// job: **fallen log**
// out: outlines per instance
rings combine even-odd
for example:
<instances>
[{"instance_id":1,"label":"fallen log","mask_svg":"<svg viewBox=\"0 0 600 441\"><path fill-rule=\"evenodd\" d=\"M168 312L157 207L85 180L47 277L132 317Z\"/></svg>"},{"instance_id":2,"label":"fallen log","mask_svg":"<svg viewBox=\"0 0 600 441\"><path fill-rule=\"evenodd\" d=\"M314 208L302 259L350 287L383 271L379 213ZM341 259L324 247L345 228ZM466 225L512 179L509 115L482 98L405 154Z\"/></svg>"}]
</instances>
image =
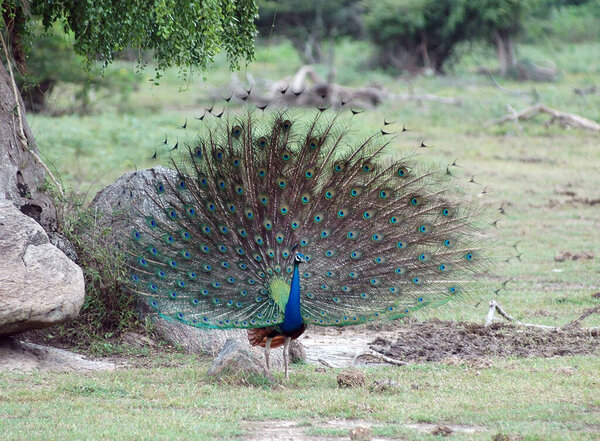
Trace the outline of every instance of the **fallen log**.
<instances>
[{"instance_id":1,"label":"fallen log","mask_svg":"<svg viewBox=\"0 0 600 441\"><path fill-rule=\"evenodd\" d=\"M550 115L552 117L548 123L552 123L558 121L561 126L565 128L578 128L595 131L600 131L600 124L594 121L579 115L564 112L553 109L543 104L539 103L516 112L509 106L510 113L500 118L491 120L485 123L483 127L488 127L494 125L501 125L507 122L515 122L517 125L522 120L530 119L541 113Z\"/></svg>"}]
</instances>

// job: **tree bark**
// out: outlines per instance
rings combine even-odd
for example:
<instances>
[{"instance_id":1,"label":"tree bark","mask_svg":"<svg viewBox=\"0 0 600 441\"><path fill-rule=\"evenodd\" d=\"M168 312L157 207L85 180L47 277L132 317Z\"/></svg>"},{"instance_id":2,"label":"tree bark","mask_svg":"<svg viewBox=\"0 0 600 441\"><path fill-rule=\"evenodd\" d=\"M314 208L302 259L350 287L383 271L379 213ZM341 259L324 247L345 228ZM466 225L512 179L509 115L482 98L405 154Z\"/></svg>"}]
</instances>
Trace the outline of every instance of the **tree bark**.
<instances>
[{"instance_id":1,"label":"tree bark","mask_svg":"<svg viewBox=\"0 0 600 441\"><path fill-rule=\"evenodd\" d=\"M12 84L12 80L4 65L0 62L0 199L6 199L12 202L20 211L36 220L47 232L56 231L57 223L56 209L50 196L41 190L45 183L45 171L29 150L38 153L34 137L25 117L23 100L19 94L15 96ZM19 135L19 125L21 124L27 147L23 145ZM17 104L21 107L21 121L18 119Z\"/></svg>"},{"instance_id":2,"label":"tree bark","mask_svg":"<svg viewBox=\"0 0 600 441\"><path fill-rule=\"evenodd\" d=\"M500 72L502 76L505 76L516 69L516 58L511 36L508 32L496 31L495 36L498 56L500 67Z\"/></svg>"}]
</instances>

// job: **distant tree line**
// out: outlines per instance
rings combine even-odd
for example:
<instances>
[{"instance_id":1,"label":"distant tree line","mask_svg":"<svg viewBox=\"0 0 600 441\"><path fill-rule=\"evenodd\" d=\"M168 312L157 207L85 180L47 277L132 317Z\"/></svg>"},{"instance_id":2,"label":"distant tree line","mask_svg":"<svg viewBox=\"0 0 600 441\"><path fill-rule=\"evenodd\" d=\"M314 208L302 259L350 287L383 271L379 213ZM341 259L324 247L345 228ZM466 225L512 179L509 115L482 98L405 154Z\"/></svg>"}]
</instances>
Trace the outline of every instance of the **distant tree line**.
<instances>
[{"instance_id":1,"label":"distant tree line","mask_svg":"<svg viewBox=\"0 0 600 441\"><path fill-rule=\"evenodd\" d=\"M448 61L454 56L460 43L469 42L482 42L496 47L501 73L507 75L516 69L515 41L525 30L528 16L549 17L552 11L564 7L588 7L600 12L600 0L302 0L291 2L283 2L275 0L258 0L259 10L258 29L262 38L281 36L288 38L306 63L322 62L324 58L322 46L324 41L331 41L341 37L370 40L376 48L375 64L394 71L417 71L429 69L442 74Z\"/></svg>"}]
</instances>

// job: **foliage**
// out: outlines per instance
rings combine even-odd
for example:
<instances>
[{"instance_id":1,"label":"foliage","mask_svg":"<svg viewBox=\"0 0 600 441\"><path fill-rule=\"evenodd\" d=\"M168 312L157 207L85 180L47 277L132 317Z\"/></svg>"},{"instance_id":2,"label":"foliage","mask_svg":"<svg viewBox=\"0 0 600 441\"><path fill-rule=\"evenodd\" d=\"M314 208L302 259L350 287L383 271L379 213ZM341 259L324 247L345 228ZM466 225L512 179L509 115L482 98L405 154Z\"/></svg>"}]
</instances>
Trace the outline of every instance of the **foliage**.
<instances>
[{"instance_id":1,"label":"foliage","mask_svg":"<svg viewBox=\"0 0 600 441\"><path fill-rule=\"evenodd\" d=\"M547 44L551 41L576 43L590 41L588 42L600 41L600 0L590 0L575 2L565 2L558 0L539 0L534 5L532 12L526 20L526 29L525 40L530 43Z\"/></svg>"},{"instance_id":2,"label":"foliage","mask_svg":"<svg viewBox=\"0 0 600 441\"><path fill-rule=\"evenodd\" d=\"M75 319L54 329L64 339L74 345L87 348L93 347L103 352L110 350L111 344L107 339L120 335L125 331L144 327L139 321L136 311L136 298L124 289L123 281L127 274L124 254L115 247L115 235L110 228L102 225L101 214L84 206L82 197L74 195L62 202L62 220L61 231L74 247L78 256L78 263L83 270L86 288L85 300L79 316Z\"/></svg>"},{"instance_id":3,"label":"foliage","mask_svg":"<svg viewBox=\"0 0 600 441\"><path fill-rule=\"evenodd\" d=\"M413 71L423 68L429 68L442 73L445 63L455 54L458 43L467 41L471 42L479 40L490 41L498 34L506 38L517 34L522 28L522 23L530 1L510 0L379 0L370 2L365 21L368 34L379 50L377 61L380 66Z\"/></svg>"},{"instance_id":4,"label":"foliage","mask_svg":"<svg viewBox=\"0 0 600 441\"><path fill-rule=\"evenodd\" d=\"M47 30L58 22L67 34L72 32L74 39L74 51L86 58L88 66L99 59L105 68L121 50L132 47L140 51L152 51L157 62L156 76L160 77L162 70L172 66L179 66L185 76L196 66L204 70L213 62L216 54L225 51L231 69L238 68L241 60L251 61L254 56L255 19L257 14L257 8L254 0L187 1L181 0L154 0L150 2L129 1L117 2L111 0L71 1L50 0L27 3L16 0L8 0L2 3L5 18L4 25L14 38L22 38L32 21L39 18Z\"/></svg>"},{"instance_id":5,"label":"foliage","mask_svg":"<svg viewBox=\"0 0 600 441\"><path fill-rule=\"evenodd\" d=\"M74 95L78 113L87 113L90 109L92 101L91 96L105 91L111 95L118 95L121 104L126 103L129 95L134 89L141 78L129 69L109 69L102 74L93 68L90 72L85 70L85 60L73 50L72 39L56 26L44 32L39 25L34 32L35 45L31 46L27 52L27 71L23 74L18 74L16 79L27 109L31 111L41 111L46 109L47 101L57 83L72 83L75 87Z\"/></svg>"},{"instance_id":6,"label":"foliage","mask_svg":"<svg viewBox=\"0 0 600 441\"><path fill-rule=\"evenodd\" d=\"M357 39L364 37L364 28L362 21L363 3L358 0L334 0L330 1L316 0L304 0L289 2L274 0L258 0L259 10L259 17L257 21L257 27L261 36L265 38L273 36L283 36L289 39L302 57L309 63L322 61L323 57L321 46L323 40L330 40L338 37L347 36Z\"/></svg>"},{"instance_id":7,"label":"foliage","mask_svg":"<svg viewBox=\"0 0 600 441\"><path fill-rule=\"evenodd\" d=\"M365 18L366 29L371 40L378 48L377 64L385 68L400 70L416 71L424 67L439 71L443 71L443 65L451 55L456 44L467 39L468 35L465 30L464 24L471 17L466 17L464 8L461 1L449 0L378 0L370 2L368 12Z\"/></svg>"}]
</instances>

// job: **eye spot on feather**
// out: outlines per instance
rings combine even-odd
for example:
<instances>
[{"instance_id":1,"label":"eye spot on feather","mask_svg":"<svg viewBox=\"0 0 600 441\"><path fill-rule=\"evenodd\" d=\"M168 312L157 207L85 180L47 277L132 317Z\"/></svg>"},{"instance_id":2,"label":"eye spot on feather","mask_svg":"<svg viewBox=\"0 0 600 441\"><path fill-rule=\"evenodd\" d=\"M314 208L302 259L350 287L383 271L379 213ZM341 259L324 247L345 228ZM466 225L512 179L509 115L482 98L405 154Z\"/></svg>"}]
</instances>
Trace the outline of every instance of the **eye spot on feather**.
<instances>
[{"instance_id":1,"label":"eye spot on feather","mask_svg":"<svg viewBox=\"0 0 600 441\"><path fill-rule=\"evenodd\" d=\"M339 209L337 214L339 218L343 218L347 216L348 213L347 210L343 209Z\"/></svg>"},{"instance_id":2,"label":"eye spot on feather","mask_svg":"<svg viewBox=\"0 0 600 441\"><path fill-rule=\"evenodd\" d=\"M364 292L360 294L360 297L363 299L368 299L369 297L370 296L366 293ZM344 319L347 320L346 316Z\"/></svg>"},{"instance_id":3,"label":"eye spot on feather","mask_svg":"<svg viewBox=\"0 0 600 441\"><path fill-rule=\"evenodd\" d=\"M362 166L362 171L366 173L369 173L373 171L374 167L374 165L370 162L364 162Z\"/></svg>"},{"instance_id":4,"label":"eye spot on feather","mask_svg":"<svg viewBox=\"0 0 600 441\"><path fill-rule=\"evenodd\" d=\"M350 253L350 257L355 260L356 260L360 259L361 255L362 254L358 251L353 251Z\"/></svg>"},{"instance_id":5,"label":"eye spot on feather","mask_svg":"<svg viewBox=\"0 0 600 441\"><path fill-rule=\"evenodd\" d=\"M185 211L189 218L190 217L195 217L196 215L196 211L194 207L192 206L186 206L185 209Z\"/></svg>"},{"instance_id":6,"label":"eye spot on feather","mask_svg":"<svg viewBox=\"0 0 600 441\"><path fill-rule=\"evenodd\" d=\"M406 268L402 267L398 267L393 271L398 275L402 275L406 274L407 271Z\"/></svg>"},{"instance_id":7,"label":"eye spot on feather","mask_svg":"<svg viewBox=\"0 0 600 441\"><path fill-rule=\"evenodd\" d=\"M406 167L402 166L398 168L397 173L398 177L402 178L406 178L408 175L408 170Z\"/></svg>"},{"instance_id":8,"label":"eye spot on feather","mask_svg":"<svg viewBox=\"0 0 600 441\"><path fill-rule=\"evenodd\" d=\"M379 233L374 233L372 236L372 240L376 242L380 242L383 238L383 234Z\"/></svg>"},{"instance_id":9,"label":"eye spot on feather","mask_svg":"<svg viewBox=\"0 0 600 441\"><path fill-rule=\"evenodd\" d=\"M263 136L259 138L258 137L257 144L260 148L264 148L267 146L268 142L267 138Z\"/></svg>"},{"instance_id":10,"label":"eye spot on feather","mask_svg":"<svg viewBox=\"0 0 600 441\"><path fill-rule=\"evenodd\" d=\"M291 225L292 229L295 230L299 228L299 222L297 220L293 220L290 225Z\"/></svg>"},{"instance_id":11,"label":"eye spot on feather","mask_svg":"<svg viewBox=\"0 0 600 441\"><path fill-rule=\"evenodd\" d=\"M410 205L414 206L418 206L422 204L422 199L418 196L413 196L410 200Z\"/></svg>"},{"instance_id":12,"label":"eye spot on feather","mask_svg":"<svg viewBox=\"0 0 600 441\"><path fill-rule=\"evenodd\" d=\"M165 189L164 185L162 183L158 183L156 186L156 190L158 194L160 194L164 193Z\"/></svg>"},{"instance_id":13,"label":"eye spot on feather","mask_svg":"<svg viewBox=\"0 0 600 441\"><path fill-rule=\"evenodd\" d=\"M281 214L285 216L289 211L289 209L287 205L283 205L280 209Z\"/></svg>"},{"instance_id":14,"label":"eye spot on feather","mask_svg":"<svg viewBox=\"0 0 600 441\"><path fill-rule=\"evenodd\" d=\"M234 187L235 192L239 195L242 195L244 193L244 189L242 185L236 184Z\"/></svg>"},{"instance_id":15,"label":"eye spot on feather","mask_svg":"<svg viewBox=\"0 0 600 441\"><path fill-rule=\"evenodd\" d=\"M465 254L464 258L466 259L464 260L470 261L474 259L474 258L473 254L469 252L470 253Z\"/></svg>"},{"instance_id":16,"label":"eye spot on feather","mask_svg":"<svg viewBox=\"0 0 600 441\"><path fill-rule=\"evenodd\" d=\"M416 285L422 284L421 283L421 279L418 277L414 277L412 280L412 282Z\"/></svg>"},{"instance_id":17,"label":"eye spot on feather","mask_svg":"<svg viewBox=\"0 0 600 441\"><path fill-rule=\"evenodd\" d=\"M306 293L306 297L309 299L313 299L314 298L314 294L312 293Z\"/></svg>"},{"instance_id":18,"label":"eye spot on feather","mask_svg":"<svg viewBox=\"0 0 600 441\"><path fill-rule=\"evenodd\" d=\"M171 219L176 219L177 217L177 212L172 208L167 208L165 211L167 216Z\"/></svg>"},{"instance_id":19,"label":"eye spot on feather","mask_svg":"<svg viewBox=\"0 0 600 441\"><path fill-rule=\"evenodd\" d=\"M242 127L238 125L235 125L232 129L231 131L232 135L234 138L238 138L241 136L242 132Z\"/></svg>"},{"instance_id":20,"label":"eye spot on feather","mask_svg":"<svg viewBox=\"0 0 600 441\"><path fill-rule=\"evenodd\" d=\"M266 175L266 169L262 168L259 168L258 171L258 176L262 178Z\"/></svg>"},{"instance_id":21,"label":"eye spot on feather","mask_svg":"<svg viewBox=\"0 0 600 441\"><path fill-rule=\"evenodd\" d=\"M407 243L403 241L401 241L397 242L397 245L396 245L398 249L405 249L407 247Z\"/></svg>"},{"instance_id":22,"label":"eye spot on feather","mask_svg":"<svg viewBox=\"0 0 600 441\"><path fill-rule=\"evenodd\" d=\"M342 161L338 161L334 163L333 167L334 171L339 173L340 172L344 171L345 167L345 165Z\"/></svg>"},{"instance_id":23,"label":"eye spot on feather","mask_svg":"<svg viewBox=\"0 0 600 441\"><path fill-rule=\"evenodd\" d=\"M284 162L287 162L291 157L291 153L288 151L284 151L282 154L282 158Z\"/></svg>"},{"instance_id":24,"label":"eye spot on feather","mask_svg":"<svg viewBox=\"0 0 600 441\"><path fill-rule=\"evenodd\" d=\"M282 130L285 132L289 131L292 125L292 123L290 120L286 120L282 122L281 125Z\"/></svg>"},{"instance_id":25,"label":"eye spot on feather","mask_svg":"<svg viewBox=\"0 0 600 441\"><path fill-rule=\"evenodd\" d=\"M202 149L200 147L196 147L193 153L194 159L198 159L202 158Z\"/></svg>"},{"instance_id":26,"label":"eye spot on feather","mask_svg":"<svg viewBox=\"0 0 600 441\"><path fill-rule=\"evenodd\" d=\"M310 199L310 195L307 193L306 193L301 196L301 203L305 205L309 203Z\"/></svg>"},{"instance_id":27,"label":"eye spot on feather","mask_svg":"<svg viewBox=\"0 0 600 441\"><path fill-rule=\"evenodd\" d=\"M322 230L320 234L321 238L325 238L329 237L330 233L330 230Z\"/></svg>"}]
</instances>

